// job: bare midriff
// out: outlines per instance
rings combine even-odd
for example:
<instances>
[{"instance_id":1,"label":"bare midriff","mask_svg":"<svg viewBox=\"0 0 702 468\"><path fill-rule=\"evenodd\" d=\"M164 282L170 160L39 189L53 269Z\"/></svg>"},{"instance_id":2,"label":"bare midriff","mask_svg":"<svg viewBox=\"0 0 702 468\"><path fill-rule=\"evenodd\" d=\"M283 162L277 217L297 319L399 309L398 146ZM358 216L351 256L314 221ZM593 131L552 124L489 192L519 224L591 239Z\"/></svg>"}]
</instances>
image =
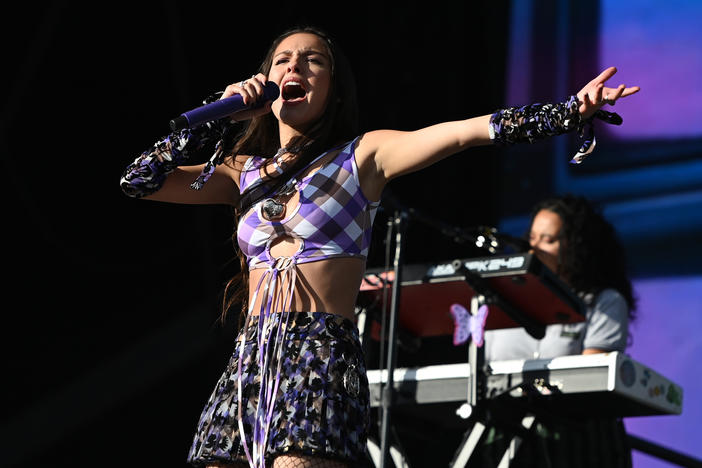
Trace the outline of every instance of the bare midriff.
<instances>
[{"instance_id":1,"label":"bare midriff","mask_svg":"<svg viewBox=\"0 0 702 468\"><path fill-rule=\"evenodd\" d=\"M346 257L341 257L299 264L296 266L297 274L296 284L289 311L298 312L323 312L339 315L354 321L354 310L363 274L365 270L365 260L360 258ZM266 268L256 268L249 271L249 305L254 295L257 285ZM260 292L252 310L252 315L258 315L261 308L261 294ZM279 284L275 292L282 292L287 285Z\"/></svg>"}]
</instances>

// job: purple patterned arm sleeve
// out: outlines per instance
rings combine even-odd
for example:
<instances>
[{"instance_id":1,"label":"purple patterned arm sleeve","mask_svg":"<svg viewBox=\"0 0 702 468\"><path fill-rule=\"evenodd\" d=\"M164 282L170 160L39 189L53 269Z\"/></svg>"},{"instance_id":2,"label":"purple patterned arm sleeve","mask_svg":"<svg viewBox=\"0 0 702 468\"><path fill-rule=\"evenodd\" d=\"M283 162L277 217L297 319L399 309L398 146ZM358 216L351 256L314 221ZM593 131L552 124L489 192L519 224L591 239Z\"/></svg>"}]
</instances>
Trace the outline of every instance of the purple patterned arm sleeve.
<instances>
[{"instance_id":1,"label":"purple patterned arm sleeve","mask_svg":"<svg viewBox=\"0 0 702 468\"><path fill-rule=\"evenodd\" d=\"M120 185L124 193L130 197L139 198L149 195L159 190L165 181L168 174L172 172L178 166L188 162L191 156L213 142L216 142L215 161L210 161L206 166L204 172L193 185L201 186L207 179L214 169L214 163L219 163L224 152L229 147L233 127L230 123L213 121L193 129L186 129L172 133L158 141L142 154L125 169L120 181ZM226 146L222 140L228 140Z\"/></svg>"},{"instance_id":2,"label":"purple patterned arm sleeve","mask_svg":"<svg viewBox=\"0 0 702 468\"><path fill-rule=\"evenodd\" d=\"M525 142L532 143L537 140L573 131L577 131L584 141L575 155L571 160L571 164L579 164L594 150L596 143L593 126L593 120L598 119L610 124L621 125L622 119L618 114L597 110L593 116L584 120L579 113L579 101L574 94L565 102L554 104L536 104L515 108L510 108L497 111L491 116L489 126L490 137L497 145L509 145Z\"/></svg>"},{"instance_id":3,"label":"purple patterned arm sleeve","mask_svg":"<svg viewBox=\"0 0 702 468\"><path fill-rule=\"evenodd\" d=\"M125 169L120 181L120 185L124 193L131 197L140 198L158 191L163 184L168 174L172 172L175 168L188 160L190 152L202 146L201 139L187 129L175 132L156 142L152 147L145 151Z\"/></svg>"},{"instance_id":4,"label":"purple patterned arm sleeve","mask_svg":"<svg viewBox=\"0 0 702 468\"><path fill-rule=\"evenodd\" d=\"M120 180L120 186L125 194L134 198L140 198L154 193L160 189L168 176L178 166L186 163L193 154L212 142L216 142L216 160L207 164L204 171L208 173L200 176L194 185L199 184L198 188L205 182L214 169L212 164L219 162L225 149L222 139L229 140L233 128L232 123L225 118L218 121L213 121L192 129L186 129L172 133L158 141L142 154L126 168ZM204 99L201 103L206 104L219 100L223 92L218 92Z\"/></svg>"},{"instance_id":5,"label":"purple patterned arm sleeve","mask_svg":"<svg viewBox=\"0 0 702 468\"><path fill-rule=\"evenodd\" d=\"M524 142L532 143L537 140L576 130L581 126L581 117L578 109L580 105L576 96L572 96L565 102L554 104L534 104L526 106L499 110L490 117L490 135L496 144L509 145Z\"/></svg>"}]
</instances>

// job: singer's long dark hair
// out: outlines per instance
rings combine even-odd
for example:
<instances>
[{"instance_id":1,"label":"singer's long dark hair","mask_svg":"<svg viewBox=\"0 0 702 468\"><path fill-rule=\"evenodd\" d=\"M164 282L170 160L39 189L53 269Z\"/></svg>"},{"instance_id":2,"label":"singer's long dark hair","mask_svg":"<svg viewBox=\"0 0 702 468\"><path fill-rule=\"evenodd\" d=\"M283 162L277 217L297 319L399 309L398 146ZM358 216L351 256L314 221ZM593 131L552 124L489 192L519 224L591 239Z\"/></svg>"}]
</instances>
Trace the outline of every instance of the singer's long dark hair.
<instances>
[{"instance_id":1,"label":"singer's long dark hair","mask_svg":"<svg viewBox=\"0 0 702 468\"><path fill-rule=\"evenodd\" d=\"M298 136L288 144L287 148L298 148L299 156L294 164L287 168L282 175L271 179L265 192L258 192L258 196L246 198L242 204L234 210L237 219L266 194L273 192L284 185L297 172L326 150L352 139L358 135L359 128L358 117L358 106L355 80L348 59L328 33L314 26L297 26L285 31L273 41L258 71L267 76L271 69L275 50L285 38L298 33L309 33L318 36L326 45L331 63L331 82L325 110L318 120L312 124L306 134ZM238 141L233 146L232 155L255 155L263 157L270 157L276 153L280 144L278 128L278 121L273 113L269 112L250 121L238 137ZM248 295L248 269L245 256L239 251L240 272L227 282L224 292L222 322L226 319L227 312L234 304L241 304L242 315L246 312ZM236 232L231 240L236 244Z\"/></svg>"},{"instance_id":2,"label":"singer's long dark hair","mask_svg":"<svg viewBox=\"0 0 702 468\"><path fill-rule=\"evenodd\" d=\"M630 321L635 320L636 300L631 282L628 276L625 251L612 224L604 217L599 206L592 203L584 197L570 194L546 199L536 204L533 208L531 222L539 211L547 210L557 214L561 218L562 228L559 236L561 243L558 259L558 274L562 276L576 292L596 294L606 288L616 289L624 298L628 304Z\"/></svg>"}]
</instances>

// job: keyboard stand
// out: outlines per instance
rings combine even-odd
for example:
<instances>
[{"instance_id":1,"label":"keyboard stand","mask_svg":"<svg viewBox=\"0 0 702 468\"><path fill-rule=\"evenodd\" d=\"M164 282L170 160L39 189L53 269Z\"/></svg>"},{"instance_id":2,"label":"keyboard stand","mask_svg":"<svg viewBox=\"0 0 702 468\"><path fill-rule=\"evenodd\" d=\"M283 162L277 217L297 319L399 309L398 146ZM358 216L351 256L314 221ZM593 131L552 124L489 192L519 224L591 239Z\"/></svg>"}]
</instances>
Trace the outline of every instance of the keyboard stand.
<instances>
[{"instance_id":1,"label":"keyboard stand","mask_svg":"<svg viewBox=\"0 0 702 468\"><path fill-rule=\"evenodd\" d=\"M475 450L483 436L487 427L483 422L476 420L472 428L466 431L464 438L457 450L453 460L449 466L452 468L464 468L468 466L470 460L473 455ZM499 462L496 468L507 468L511 465L522 442L522 438L518 435L514 435ZM532 430L535 420L535 416L531 414L526 414L521 421L521 426L528 431Z\"/></svg>"},{"instance_id":2,"label":"keyboard stand","mask_svg":"<svg viewBox=\"0 0 702 468\"><path fill-rule=\"evenodd\" d=\"M472 428L468 431L466 431L465 436L455 456L450 465L451 468L466 467L474 451L483 435L486 428L480 421L476 421Z\"/></svg>"},{"instance_id":3,"label":"keyboard stand","mask_svg":"<svg viewBox=\"0 0 702 468\"><path fill-rule=\"evenodd\" d=\"M512 461L515 457L517 451L522 442L521 437L515 435L512 439L508 448L505 452L502 458L499 463L497 468L505 468L509 467ZM530 430L532 427L535 420L535 416L528 414L522 419L521 424L525 429Z\"/></svg>"}]
</instances>

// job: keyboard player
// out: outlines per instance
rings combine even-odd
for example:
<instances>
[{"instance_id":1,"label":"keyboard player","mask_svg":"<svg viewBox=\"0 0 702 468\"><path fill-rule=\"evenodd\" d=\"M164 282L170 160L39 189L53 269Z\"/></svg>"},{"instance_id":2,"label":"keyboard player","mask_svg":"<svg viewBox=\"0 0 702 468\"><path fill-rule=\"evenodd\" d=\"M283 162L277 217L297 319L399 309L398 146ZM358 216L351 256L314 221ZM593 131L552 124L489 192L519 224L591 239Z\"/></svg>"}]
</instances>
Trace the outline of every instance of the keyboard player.
<instances>
[{"instance_id":1,"label":"keyboard player","mask_svg":"<svg viewBox=\"0 0 702 468\"><path fill-rule=\"evenodd\" d=\"M567 195L543 200L534 207L528 232L530 245L538 259L554 272L580 295L587 307L585 323L548 325L544 339L535 340L522 327L487 331L485 338L485 360L531 359L626 350L628 340L628 329L636 308L632 287L626 271L625 255L614 228L585 197ZM615 418L594 418L584 421L568 421L557 415L538 414L528 436L524 437L511 466L570 466L631 467L631 455L626 440L623 422ZM515 434L510 428L530 410L509 399L499 399L490 409L492 419L482 443L476 450L475 456L482 458L484 466L496 466Z\"/></svg>"}]
</instances>

